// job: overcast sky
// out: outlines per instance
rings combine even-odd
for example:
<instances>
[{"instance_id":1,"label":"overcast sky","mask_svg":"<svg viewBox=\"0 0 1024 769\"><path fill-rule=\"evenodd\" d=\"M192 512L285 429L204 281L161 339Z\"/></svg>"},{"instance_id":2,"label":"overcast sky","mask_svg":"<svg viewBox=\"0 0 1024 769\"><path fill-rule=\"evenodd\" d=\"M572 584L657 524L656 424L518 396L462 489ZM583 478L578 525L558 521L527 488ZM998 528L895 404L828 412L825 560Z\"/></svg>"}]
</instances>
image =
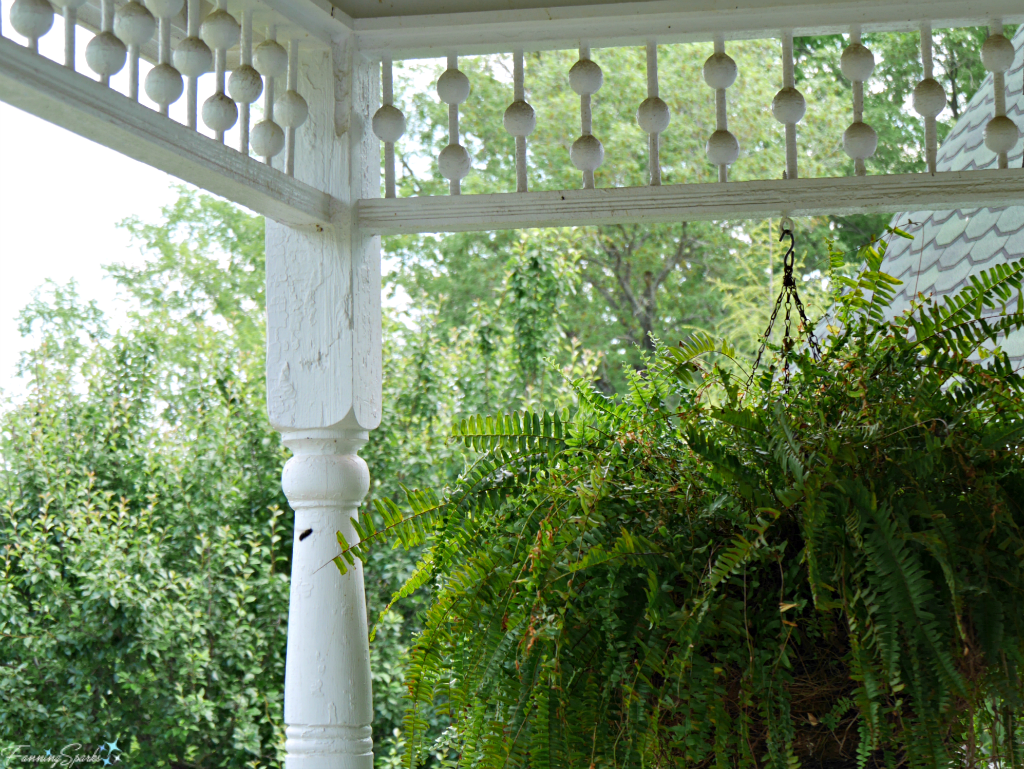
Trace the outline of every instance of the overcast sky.
<instances>
[{"instance_id":1,"label":"overcast sky","mask_svg":"<svg viewBox=\"0 0 1024 769\"><path fill-rule=\"evenodd\" d=\"M157 220L161 207L174 199L173 178L1 103L0 106L0 200L0 387L6 393L21 391L20 383L14 380L14 368L23 344L17 330L16 316L36 288L49 278L62 283L74 278L84 299L96 299L115 319L120 311L113 281L104 277L102 265L113 262L140 262L139 250L131 247L127 234L116 227L117 222L134 214L146 220Z\"/></svg>"},{"instance_id":2,"label":"overcast sky","mask_svg":"<svg viewBox=\"0 0 1024 769\"><path fill-rule=\"evenodd\" d=\"M14 373L18 356L25 344L17 330L16 315L30 299L33 290L49 279L64 283L74 278L83 299L97 299L115 325L123 318L126 305L119 301L115 283L106 277L102 265L115 262L140 263L143 256L117 224L131 215L152 222L159 221L161 207L175 200L174 186L181 181L0 102L0 317L0 391L17 396L24 389ZM52 30L40 42L40 52L52 59L63 62L63 23L58 15ZM91 34L78 28L76 48L78 71L91 74L83 55ZM213 89L213 76L201 78L200 104ZM111 81L113 86L124 93L127 82L127 67ZM181 121L185 107L184 97L172 106L172 116ZM140 78L142 82L150 66L143 62ZM236 132L230 132L226 141L237 144ZM143 93L142 103L154 107ZM5 29L19 43L17 34Z\"/></svg>"},{"instance_id":3,"label":"overcast sky","mask_svg":"<svg viewBox=\"0 0 1024 769\"><path fill-rule=\"evenodd\" d=\"M173 201L178 180L0 102L0 234L0 390L16 396L24 390L15 374L16 361L25 344L18 333L16 317L36 289L49 278L64 284L73 278L83 299L96 299L115 325L124 317L125 303L119 301L115 282L105 277L103 265L115 262L139 263L143 258L117 223L133 215L147 221L159 221L161 207ZM58 15L52 30L39 42L42 55L63 62L63 21ZM79 27L76 41L77 70L91 75L83 56L91 34ZM127 82L127 67L112 79L112 85L123 92ZM184 99L172 108L172 114L180 113L184 108ZM14 40L21 41L14 32L4 29ZM141 80L150 67L143 63ZM141 102L154 106L144 95Z\"/></svg>"},{"instance_id":4,"label":"overcast sky","mask_svg":"<svg viewBox=\"0 0 1024 769\"><path fill-rule=\"evenodd\" d=\"M114 263L140 264L144 257L117 223L134 215L147 222L159 222L161 208L174 201L179 180L0 102L0 331L0 394L18 396L25 390L14 372L19 355L28 343L17 333L17 315L47 278L62 283L75 279L82 300L97 299L114 328L124 319L127 304L119 299L116 284L104 274L103 265ZM40 42L41 54L63 63L63 20L57 15L53 28ZM92 34L79 27L76 41L77 70L92 76L83 56ZM430 89L432 62L425 62L421 72L404 71L404 76L423 81L417 86ZM200 79L200 103L213 92L213 76ZM127 67L112 79L112 86L123 93L127 90ZM170 107L172 118L184 123L185 98ZM401 293L385 302L392 306L404 307L408 299ZM227 134L226 142L237 147L237 130ZM140 83L151 67L142 61ZM142 90L141 103L156 108ZM24 42L12 30L4 29L16 42ZM200 131L212 135L203 125Z\"/></svg>"}]
</instances>

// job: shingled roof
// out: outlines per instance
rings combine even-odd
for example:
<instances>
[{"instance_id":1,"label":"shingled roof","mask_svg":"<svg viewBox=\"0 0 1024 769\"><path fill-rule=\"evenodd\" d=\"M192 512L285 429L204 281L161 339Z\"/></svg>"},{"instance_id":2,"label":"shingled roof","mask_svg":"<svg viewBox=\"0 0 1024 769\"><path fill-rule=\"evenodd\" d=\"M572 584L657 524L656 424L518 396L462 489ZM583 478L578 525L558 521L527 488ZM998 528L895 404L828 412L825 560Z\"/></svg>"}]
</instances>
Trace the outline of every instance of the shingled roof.
<instances>
[{"instance_id":1,"label":"shingled roof","mask_svg":"<svg viewBox=\"0 0 1024 769\"><path fill-rule=\"evenodd\" d=\"M892 306L896 313L903 312L917 293L936 296L954 293L967 283L971 274L991 267L998 263L1024 258L1024 205L994 208L964 209L952 211L913 211L897 215L892 222L914 235L914 241L897 238L891 243L882 270L904 282ZM985 80L940 148L936 167L940 171L996 168L996 155L985 147L983 137L984 127L993 114L994 97L991 74ZM1024 77L1024 57L1018 55L1012 68L1006 73L1007 93L1007 114L1020 126L1024 126L1024 97L1021 90ZM1018 365L1024 361L1024 334L1016 333L1006 340L1002 347ZM1010 167L1021 167L1023 145L1019 143L1009 158ZM1024 25L1012 39L1018 53L1024 45Z\"/></svg>"}]
</instances>

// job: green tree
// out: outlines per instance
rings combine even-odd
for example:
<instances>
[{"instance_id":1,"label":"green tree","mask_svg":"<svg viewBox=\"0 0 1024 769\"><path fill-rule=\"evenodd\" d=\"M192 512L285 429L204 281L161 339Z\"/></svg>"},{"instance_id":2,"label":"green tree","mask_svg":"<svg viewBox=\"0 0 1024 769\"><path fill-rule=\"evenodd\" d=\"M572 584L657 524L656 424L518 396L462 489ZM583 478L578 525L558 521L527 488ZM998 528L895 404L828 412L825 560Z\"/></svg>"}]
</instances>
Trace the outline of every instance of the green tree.
<instances>
[{"instance_id":1,"label":"green tree","mask_svg":"<svg viewBox=\"0 0 1024 769\"><path fill-rule=\"evenodd\" d=\"M121 746L142 763L157 767L278 766L281 746L281 696L292 513L278 488L286 455L263 412L264 299L263 222L219 201L184 191L159 224L125 223L150 258L142 268L109 268L137 306L126 328L111 334L99 307L78 301L73 286L50 286L22 313L22 330L37 342L20 364L30 395L0 415L3 501L0 589L0 746L28 743L34 747L131 735ZM753 349L778 285L780 253L761 246L775 238L769 223L697 223L391 238L385 246L401 265L391 284L410 293L412 310L385 318L385 407L382 424L364 451L374 480L370 501L393 498L406 488L460 487L462 475L474 472L474 449L450 440L446 426L476 413L573 409L582 397L585 414L622 409L591 394L586 382L656 402L657 367L638 378L657 351L655 337L672 342L696 328L728 330L742 350ZM378 764L391 767L426 728L431 742L448 724L446 713L427 709L402 733L408 649L422 629L420 610L442 599L424 587L383 615L372 647ZM662 90L676 119L663 138L665 183L712 179L702 146L713 127L713 97L698 75L709 46L663 47ZM646 184L646 140L631 117L645 90L641 50L597 51L608 80L595 101L595 131L607 147L598 185ZM526 77L541 126L531 140L531 177L535 190L578 186L567 152L576 132L578 101L564 86L574 55L559 52L530 55ZM837 74L839 40L800 41L798 78L811 107L799 131L810 154L800 158L805 175L838 175L850 170L837 140L848 121L849 88ZM746 150L731 173L734 180L778 176L782 169L781 128L765 113L778 86L765 75L777 49L764 41L729 45L742 74L731 94L730 126ZM462 118L476 167L466 192L506 191L513 188L512 143L500 123L510 92L507 58L466 59L475 90ZM902 107L916 79L915 35L867 37L867 41L888 64L886 90L868 94L868 116L883 137L873 170L915 170L918 126ZM404 192L444 193L437 174L415 174L445 142L443 110L430 95L405 88L412 140L402 155ZM878 219L808 221L797 251L805 298L824 308L822 272L830 263L818 236L832 231L854 262L857 244L883 221ZM366 571L369 609L375 617L430 551L371 551ZM979 63L960 53L978 31L937 33L937 60L958 111L980 81ZM573 491L585 503L602 483L592 475ZM604 598L642 604L633 586ZM538 534L529 518L515 536ZM633 434L644 437L652 426L638 422ZM734 531L713 517L714 532ZM633 615L609 618L618 628Z\"/></svg>"},{"instance_id":2,"label":"green tree","mask_svg":"<svg viewBox=\"0 0 1024 769\"><path fill-rule=\"evenodd\" d=\"M440 303L444 322L463 326L475 311L496 302L494 290L508 256L522 239L564 265L549 268L557 274L575 266L580 278L561 311L561 333L607 355L601 381L608 390L622 385L620 364L639 364L638 351L654 349L652 336L675 339L693 327L711 329L724 319L722 296L711 287L736 277L735 254L748 240L744 223L700 223L609 227L388 238L384 246L403 266L393 279L417 301L422 297ZM704 142L714 130L714 94L701 80L700 68L712 49L706 45L661 47L661 91L675 118L663 136L661 157L665 184L713 181L718 171L704 159ZM645 95L644 52L636 47L597 50L594 55L605 71L605 85L594 98L594 132L605 144L605 161L596 174L598 186L639 186L647 183L646 138L632 116ZM565 85L576 54L564 51L531 54L526 61L527 96L537 111L538 128L529 141L531 189L575 188L581 184L579 174L568 161L568 148L578 134L579 99ZM513 139L503 130L502 113L511 98L507 57L466 58L460 65L470 77L474 90L461 111L460 125L474 159L474 172L463 182L466 194L513 190L515 183ZM730 125L745 150L731 171L732 179L777 178L785 167L781 126L765 113L780 85L772 80L764 61L779 63L778 47L764 40L730 45L741 75L730 93ZM446 183L433 169L428 177L412 169L433 168L432 158L447 142L445 112L432 92L402 93L412 141L399 150L402 194L446 194ZM811 106L800 132L808 152L800 157L805 175L838 175L846 162L837 140L844 130L842 99L828 79L801 84ZM425 74L418 70L411 82L421 83Z\"/></svg>"},{"instance_id":3,"label":"green tree","mask_svg":"<svg viewBox=\"0 0 1024 769\"><path fill-rule=\"evenodd\" d=\"M111 334L99 306L79 301L73 285L48 284L21 313L21 331L36 342L20 363L29 394L0 414L0 543L0 750L24 743L35 753L76 741L90 745L120 739L120 747L143 766L206 769L221 766L277 767L283 739L282 705L292 513L279 487L287 452L266 420L264 367L264 222L224 202L183 189L160 223L124 223L148 257L143 266L108 268L135 305L125 328ZM465 465L466 451L448 441L444 425L476 410L543 402L568 406L573 398L565 379L593 375L595 357L562 341L553 324L564 295L560 275L548 275L541 253L523 249L509 261L498 290L506 294L506 310L456 329L437 323L438 308L426 308L413 320L385 318L385 412L364 453L374 480L370 498L398 493L402 487L454 483ZM384 767L399 747L394 733L401 723L406 649L419 627L417 613L426 595L418 595L390 610L372 646L378 761ZM366 570L368 604L373 620L413 570L417 553L381 553ZM565 372L544 364L553 339Z\"/></svg>"},{"instance_id":4,"label":"green tree","mask_svg":"<svg viewBox=\"0 0 1024 769\"><path fill-rule=\"evenodd\" d=\"M141 269L109 268L136 306L125 329L108 334L100 309L78 302L73 286L48 285L21 313L21 331L38 341L20 363L29 394L2 414L3 496L0 631L7 640L0 649L0 745L25 744L27 751L58 750L71 741L92 745L113 740L138 763L156 767L277 766L282 742L281 709L291 515L280 489L280 470L286 456L265 417L262 364L263 280L262 222L223 202L183 191L161 225L125 224L151 258Z\"/></svg>"},{"instance_id":5,"label":"green tree","mask_svg":"<svg viewBox=\"0 0 1024 769\"><path fill-rule=\"evenodd\" d=\"M652 351L652 337L674 340L696 328L709 331L738 321L730 289L755 277L736 257L745 253L761 222L680 224L391 237L384 248L403 266L391 279L418 302L431 300L443 308L442 322L460 327L495 298L513 244L523 240L577 268L578 284L561 311L562 333L606 354L600 382L607 392L624 387L620 364L639 365L641 350ZM917 173L923 169L923 122L907 106L911 92L922 76L918 33L870 33L863 38L879 62L866 93L866 120L879 132L879 150L868 163L870 173ZM854 166L842 150L841 136L852 118L852 90L838 69L845 38L832 36L796 39L797 84L807 99L809 111L799 127L802 176L851 175ZM714 128L714 96L701 79L700 67L711 51L709 45L661 46L661 92L674 116L662 139L662 165L665 184L714 181L716 172L704 157L704 143ZM632 116L646 92L644 52L637 48L596 49L594 59L604 67L605 85L594 98L594 133L605 145L605 161L596 174L598 186L637 186L647 184L646 138ZM782 128L770 115L769 106L780 85L771 74L780 71L778 46L770 41L739 41L728 46L741 75L729 92L730 126L744 150L731 172L731 179L779 178L784 167ZM562 51L528 54L526 61L527 97L537 111L538 127L528 142L531 189L578 188L581 178L568 160L568 149L578 133L578 98L565 85L576 53ZM462 107L460 125L475 168L463 184L467 193L506 192L515 189L514 143L501 124L503 111L511 97L509 57L462 58L460 66L469 75L474 91ZM399 70L400 101L409 119L409 138L399 149L401 194L447 194L447 182L438 175L433 159L447 141L445 108L423 83L435 79L441 68L415 64ZM986 75L977 54L986 32L982 27L934 31L935 75L946 88L950 106L939 118L939 136L944 137ZM829 235L853 261L860 247L888 224L891 213L859 216L836 216L798 222L807 275L829 264L822 242ZM767 320L768 302L757 305L759 324ZM744 332L737 343L754 336Z\"/></svg>"},{"instance_id":6,"label":"green tree","mask_svg":"<svg viewBox=\"0 0 1024 769\"><path fill-rule=\"evenodd\" d=\"M925 169L924 146L924 121L907 106L916 85L923 77L919 33L872 33L864 35L863 42L875 55L876 69L865 90L865 119L877 132L879 139L876 155L867 162L869 173L888 174L919 173ZM944 86L948 107L937 118L937 130L940 144L958 119L987 75L979 56L987 31L985 27L937 29L933 34L934 77ZM798 76L824 84L831 82L837 97L849 99L850 83L841 74L839 64L841 52L850 40L840 36L803 37L796 41L798 56ZM874 234L881 233L892 217L891 213L830 217L838 244L853 252ZM1016 25L1007 25L1003 33L1012 38ZM845 111L852 121L852 106ZM851 161L846 167L847 172L853 171Z\"/></svg>"},{"instance_id":7,"label":"green tree","mask_svg":"<svg viewBox=\"0 0 1024 769\"><path fill-rule=\"evenodd\" d=\"M23 361L31 382L26 400L3 415L3 512L0 516L0 631L5 639L0 649L0 746L25 745L23 752L59 751L68 743L96 744L115 741L135 761L153 767L265 766L276 763L280 742L283 649L287 602L287 562L280 554L287 532L276 474L284 455L271 433L260 429L263 411L259 380L249 378L243 351L235 351L231 365L215 334L196 329L189 369L168 363L160 334L143 325L98 339L73 358L60 354L83 329L98 325L97 308L78 304L71 289L53 287L22 311L22 324L40 334L41 344ZM183 343L170 337L178 353Z\"/></svg>"}]
</instances>

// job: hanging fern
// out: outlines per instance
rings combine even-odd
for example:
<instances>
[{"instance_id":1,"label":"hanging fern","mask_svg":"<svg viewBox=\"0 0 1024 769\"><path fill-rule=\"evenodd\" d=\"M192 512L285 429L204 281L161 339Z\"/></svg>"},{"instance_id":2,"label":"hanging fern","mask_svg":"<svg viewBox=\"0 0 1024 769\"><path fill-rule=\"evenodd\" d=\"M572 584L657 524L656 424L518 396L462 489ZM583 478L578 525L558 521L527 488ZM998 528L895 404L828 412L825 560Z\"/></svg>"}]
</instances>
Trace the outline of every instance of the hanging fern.
<instances>
[{"instance_id":1,"label":"hanging fern","mask_svg":"<svg viewBox=\"0 0 1024 769\"><path fill-rule=\"evenodd\" d=\"M910 313L891 320L888 306L899 283L881 271L884 242L863 251L866 267L858 277L843 280L821 360L795 351L795 372L787 386L768 377L745 393L734 383L732 347L701 334L656 354L645 373L628 375L630 391L616 402L578 381L579 412L473 417L455 426L451 437L480 452L478 461L444 494L408 490L404 500L377 502L378 522L367 512L356 522L359 544L342 543L341 570L379 545L427 545L426 556L400 596L431 583L431 604L410 661L405 736L410 767L440 749L464 767L672 767L719 768L1023 766L1020 721L1024 711L1024 469L1018 447L1024 437L1024 382L998 347L1006 334L1024 328L1024 262L1002 265L979 275L956 297L916 304ZM426 713L445 712L453 724L438 745L428 744Z\"/></svg>"}]
</instances>

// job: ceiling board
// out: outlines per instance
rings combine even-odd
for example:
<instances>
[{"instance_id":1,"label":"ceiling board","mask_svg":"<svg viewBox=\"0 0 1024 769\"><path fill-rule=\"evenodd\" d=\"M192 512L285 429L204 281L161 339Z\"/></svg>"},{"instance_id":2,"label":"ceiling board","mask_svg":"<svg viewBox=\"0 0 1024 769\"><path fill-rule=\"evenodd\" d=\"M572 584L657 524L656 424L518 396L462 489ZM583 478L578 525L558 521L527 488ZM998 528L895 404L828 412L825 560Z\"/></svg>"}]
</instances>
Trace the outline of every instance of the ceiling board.
<instances>
[{"instance_id":1,"label":"ceiling board","mask_svg":"<svg viewBox=\"0 0 1024 769\"><path fill-rule=\"evenodd\" d=\"M333 0L333 4L349 16L356 19L477 12L529 10L551 7L567 7L587 5L601 5L618 3L622 0L558 0L554 2L539 0Z\"/></svg>"}]
</instances>

